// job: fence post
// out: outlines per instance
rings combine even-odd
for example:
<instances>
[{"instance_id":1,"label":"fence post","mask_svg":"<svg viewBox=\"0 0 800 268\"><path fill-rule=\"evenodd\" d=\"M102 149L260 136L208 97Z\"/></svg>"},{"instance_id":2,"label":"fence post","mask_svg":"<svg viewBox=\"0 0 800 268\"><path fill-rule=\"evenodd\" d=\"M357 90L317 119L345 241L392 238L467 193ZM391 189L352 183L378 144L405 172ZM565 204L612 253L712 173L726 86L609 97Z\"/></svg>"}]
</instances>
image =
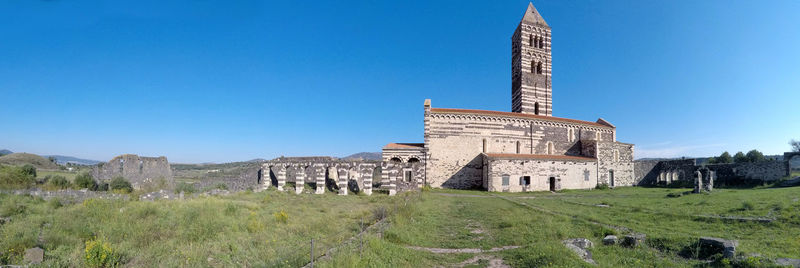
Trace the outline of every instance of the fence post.
<instances>
[{"instance_id":1,"label":"fence post","mask_svg":"<svg viewBox=\"0 0 800 268\"><path fill-rule=\"evenodd\" d=\"M311 247L310 252L311 250L310 257L310 267L313 268L314 266L314 240L312 237L311 242Z\"/></svg>"}]
</instances>

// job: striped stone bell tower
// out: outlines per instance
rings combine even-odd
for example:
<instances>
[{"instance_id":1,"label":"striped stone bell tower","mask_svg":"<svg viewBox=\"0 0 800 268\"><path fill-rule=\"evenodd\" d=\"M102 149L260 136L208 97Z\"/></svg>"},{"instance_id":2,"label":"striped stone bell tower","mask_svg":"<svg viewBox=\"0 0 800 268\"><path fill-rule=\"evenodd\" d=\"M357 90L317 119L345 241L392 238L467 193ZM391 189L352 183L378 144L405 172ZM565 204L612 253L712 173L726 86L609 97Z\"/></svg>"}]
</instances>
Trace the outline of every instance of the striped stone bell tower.
<instances>
[{"instance_id":1,"label":"striped stone bell tower","mask_svg":"<svg viewBox=\"0 0 800 268\"><path fill-rule=\"evenodd\" d=\"M552 58L551 51L551 29L534 6L530 3L522 19L512 37L512 112L541 115L552 116L552 100L551 67Z\"/></svg>"}]
</instances>

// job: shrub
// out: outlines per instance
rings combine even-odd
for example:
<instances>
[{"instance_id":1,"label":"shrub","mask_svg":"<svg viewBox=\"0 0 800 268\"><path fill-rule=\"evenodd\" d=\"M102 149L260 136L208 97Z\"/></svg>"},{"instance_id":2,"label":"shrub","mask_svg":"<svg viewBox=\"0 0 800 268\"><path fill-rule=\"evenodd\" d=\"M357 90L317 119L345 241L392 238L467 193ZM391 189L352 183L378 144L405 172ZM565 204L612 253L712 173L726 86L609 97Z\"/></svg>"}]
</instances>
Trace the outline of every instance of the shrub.
<instances>
[{"instance_id":1,"label":"shrub","mask_svg":"<svg viewBox=\"0 0 800 268\"><path fill-rule=\"evenodd\" d=\"M605 183L601 183L601 184L596 185L595 189L600 190L606 190L610 189L609 185Z\"/></svg>"},{"instance_id":2,"label":"shrub","mask_svg":"<svg viewBox=\"0 0 800 268\"><path fill-rule=\"evenodd\" d=\"M283 223L287 223L288 221L288 213L282 210L278 212L276 212L274 213L274 217L276 221L276 222Z\"/></svg>"},{"instance_id":3,"label":"shrub","mask_svg":"<svg viewBox=\"0 0 800 268\"><path fill-rule=\"evenodd\" d=\"M85 252L85 259L87 266L92 267L115 267L120 265L121 259L119 255L104 238L96 238L92 240L86 241Z\"/></svg>"},{"instance_id":4,"label":"shrub","mask_svg":"<svg viewBox=\"0 0 800 268\"><path fill-rule=\"evenodd\" d=\"M24 173L29 175L35 178L37 175L37 171L35 167L29 164L26 164L22 166L22 169Z\"/></svg>"},{"instance_id":5,"label":"shrub","mask_svg":"<svg viewBox=\"0 0 800 268\"><path fill-rule=\"evenodd\" d=\"M20 167L8 166L2 166L0 169L0 189L10 189L29 188L35 184L35 177L27 173L24 169Z\"/></svg>"},{"instance_id":6,"label":"shrub","mask_svg":"<svg viewBox=\"0 0 800 268\"><path fill-rule=\"evenodd\" d=\"M97 188L96 191L108 191L109 189L109 184L104 182L100 182L97 184Z\"/></svg>"},{"instance_id":7,"label":"shrub","mask_svg":"<svg viewBox=\"0 0 800 268\"><path fill-rule=\"evenodd\" d=\"M117 192L131 193L133 190L131 183L126 180L122 177L117 176L119 177L115 177L110 181L109 185L111 190Z\"/></svg>"},{"instance_id":8,"label":"shrub","mask_svg":"<svg viewBox=\"0 0 800 268\"><path fill-rule=\"evenodd\" d=\"M66 177L60 175L56 175L54 176L48 175L46 178L49 185L56 188L61 189L66 189L71 187L72 186L69 180L66 179Z\"/></svg>"},{"instance_id":9,"label":"shrub","mask_svg":"<svg viewBox=\"0 0 800 268\"><path fill-rule=\"evenodd\" d=\"M195 192L196 191L193 184L191 184L183 182L179 182L176 186L175 188L175 192L178 193L182 192L190 194Z\"/></svg>"},{"instance_id":10,"label":"shrub","mask_svg":"<svg viewBox=\"0 0 800 268\"><path fill-rule=\"evenodd\" d=\"M88 173L84 172L77 175L74 180L74 184L80 189L84 189L95 190L97 189L97 184L95 180Z\"/></svg>"},{"instance_id":11,"label":"shrub","mask_svg":"<svg viewBox=\"0 0 800 268\"><path fill-rule=\"evenodd\" d=\"M747 201L743 201L745 202L742 202L742 205L740 209L742 211L747 211L755 209L753 203Z\"/></svg>"}]
</instances>

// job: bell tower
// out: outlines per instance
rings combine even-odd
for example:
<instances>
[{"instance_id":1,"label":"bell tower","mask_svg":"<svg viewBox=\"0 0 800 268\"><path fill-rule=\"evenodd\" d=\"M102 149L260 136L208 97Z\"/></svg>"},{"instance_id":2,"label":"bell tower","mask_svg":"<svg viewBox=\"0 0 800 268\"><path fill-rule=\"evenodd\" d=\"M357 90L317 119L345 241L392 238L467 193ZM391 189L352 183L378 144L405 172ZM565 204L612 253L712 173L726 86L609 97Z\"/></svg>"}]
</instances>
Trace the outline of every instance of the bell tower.
<instances>
[{"instance_id":1,"label":"bell tower","mask_svg":"<svg viewBox=\"0 0 800 268\"><path fill-rule=\"evenodd\" d=\"M533 5L531 2L512 37L512 112L541 115L546 116L552 116L552 92L551 65L552 61L551 48L551 29Z\"/></svg>"}]
</instances>

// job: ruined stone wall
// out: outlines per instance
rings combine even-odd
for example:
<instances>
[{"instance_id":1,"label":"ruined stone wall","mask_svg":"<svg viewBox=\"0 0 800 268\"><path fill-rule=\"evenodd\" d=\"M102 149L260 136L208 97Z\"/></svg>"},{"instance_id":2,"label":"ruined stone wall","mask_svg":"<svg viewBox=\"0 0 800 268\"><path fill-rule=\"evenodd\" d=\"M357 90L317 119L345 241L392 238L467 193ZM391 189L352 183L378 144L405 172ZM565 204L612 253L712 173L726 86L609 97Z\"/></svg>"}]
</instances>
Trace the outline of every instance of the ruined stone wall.
<instances>
[{"instance_id":1,"label":"ruined stone wall","mask_svg":"<svg viewBox=\"0 0 800 268\"><path fill-rule=\"evenodd\" d=\"M607 141L600 141L595 143L597 148L598 184L606 184L613 187L620 186L631 186L635 185L633 157L633 145L631 144ZM585 143L590 143L595 141L588 141Z\"/></svg>"},{"instance_id":2,"label":"ruined stone wall","mask_svg":"<svg viewBox=\"0 0 800 268\"><path fill-rule=\"evenodd\" d=\"M582 155L580 140L592 140L599 138L610 141L614 139L614 129L609 127L601 127L576 123L549 121L530 118L521 118L475 114L450 113L443 110L432 109L432 113L427 113L426 139L428 151L428 183L434 187L455 188L460 189L483 188L483 160L479 155L484 152L484 141L486 148L485 153L505 153L571 155L577 156ZM548 152L551 143L554 151Z\"/></svg>"},{"instance_id":3,"label":"ruined stone wall","mask_svg":"<svg viewBox=\"0 0 800 268\"><path fill-rule=\"evenodd\" d=\"M662 161L656 160L638 160L634 162L634 185L648 185L653 184L656 180L659 171L657 168L658 164Z\"/></svg>"},{"instance_id":4,"label":"ruined stone wall","mask_svg":"<svg viewBox=\"0 0 800 268\"><path fill-rule=\"evenodd\" d=\"M487 176L486 183L488 191L515 192L538 191L551 191L550 177L555 177L555 190L568 189L589 189L594 188L597 184L597 163L592 161L535 160L507 159L491 159L487 157L486 162ZM509 175L509 185L503 186L503 175ZM524 186L524 176L530 176L530 185Z\"/></svg>"},{"instance_id":5,"label":"ruined stone wall","mask_svg":"<svg viewBox=\"0 0 800 268\"><path fill-rule=\"evenodd\" d=\"M413 149L382 149L382 160L385 162L389 162L393 158L397 158L401 160L401 162L409 162L409 160L414 159L420 162L425 162L424 153L424 148L417 148Z\"/></svg>"},{"instance_id":6,"label":"ruined stone wall","mask_svg":"<svg viewBox=\"0 0 800 268\"><path fill-rule=\"evenodd\" d=\"M735 183L739 180L757 180L765 182L770 182L778 180L790 174L785 161L765 161L767 162L747 163L719 164L715 164L705 165L710 170L716 171L718 182L722 184L729 183Z\"/></svg>"},{"instance_id":7,"label":"ruined stone wall","mask_svg":"<svg viewBox=\"0 0 800 268\"><path fill-rule=\"evenodd\" d=\"M162 184L161 179L168 186L174 185L172 171L166 157L142 157L131 154L124 154L116 157L106 163L97 166L93 169L91 174L96 180L103 181L108 181L117 176L121 176L130 182L135 189L139 189L146 184Z\"/></svg>"}]
</instances>

